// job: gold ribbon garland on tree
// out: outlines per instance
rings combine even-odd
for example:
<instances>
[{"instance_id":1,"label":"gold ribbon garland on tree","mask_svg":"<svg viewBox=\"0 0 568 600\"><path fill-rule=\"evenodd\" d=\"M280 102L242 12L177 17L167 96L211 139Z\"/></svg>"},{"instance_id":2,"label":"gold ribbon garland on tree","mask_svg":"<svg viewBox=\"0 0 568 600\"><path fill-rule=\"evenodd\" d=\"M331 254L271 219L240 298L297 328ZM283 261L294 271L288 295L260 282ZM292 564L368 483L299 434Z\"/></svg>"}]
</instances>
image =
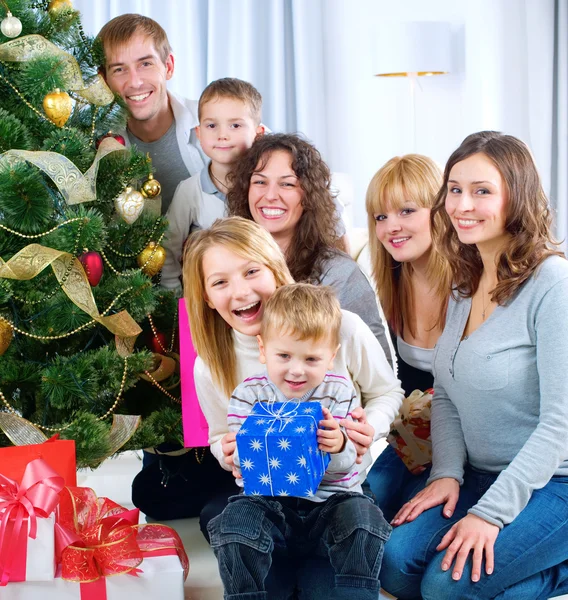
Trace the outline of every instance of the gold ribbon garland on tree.
<instances>
[{"instance_id":1,"label":"gold ribbon garland on tree","mask_svg":"<svg viewBox=\"0 0 568 600\"><path fill-rule=\"evenodd\" d=\"M106 106L114 100L114 95L100 74L87 84L83 80L80 68L75 58L38 34L32 34L6 42L0 46L0 60L8 62L23 62L42 57L52 57L60 59L63 69L63 78L66 90L73 91L88 102L100 106Z\"/></svg>"},{"instance_id":2,"label":"gold ribbon garland on tree","mask_svg":"<svg viewBox=\"0 0 568 600\"><path fill-rule=\"evenodd\" d=\"M55 152L41 151L9 150L0 155L0 165L4 164L13 165L22 161L29 162L44 172L54 183L64 198L68 205L73 205L96 200L96 180L100 161L111 152L129 152L124 146L112 138L106 138L100 144L92 164L84 174L78 169L74 163L64 156Z\"/></svg>"},{"instance_id":3,"label":"gold ribbon garland on tree","mask_svg":"<svg viewBox=\"0 0 568 600\"><path fill-rule=\"evenodd\" d=\"M5 263L0 257L0 277L17 280L31 280L50 265L62 289L73 303L116 336L117 351L123 356L132 352L136 338L142 330L126 310L106 317L99 314L89 283L82 265L78 259L71 254L37 244L30 244L21 250ZM64 277L70 261L72 266L66 280Z\"/></svg>"}]
</instances>

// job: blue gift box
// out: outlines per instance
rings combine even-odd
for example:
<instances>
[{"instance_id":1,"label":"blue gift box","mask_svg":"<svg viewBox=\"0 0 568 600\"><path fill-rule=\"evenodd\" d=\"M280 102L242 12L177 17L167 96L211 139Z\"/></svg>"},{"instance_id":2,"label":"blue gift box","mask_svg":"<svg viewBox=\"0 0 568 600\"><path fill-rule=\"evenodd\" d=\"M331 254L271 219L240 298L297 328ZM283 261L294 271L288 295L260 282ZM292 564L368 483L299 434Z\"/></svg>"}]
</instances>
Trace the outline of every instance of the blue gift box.
<instances>
[{"instance_id":1,"label":"blue gift box","mask_svg":"<svg viewBox=\"0 0 568 600\"><path fill-rule=\"evenodd\" d=\"M316 437L319 421L324 418L320 402L289 402L256 402L236 437L240 464L244 485L244 494L251 495L309 497L314 495L321 481L330 459L328 453L319 450Z\"/></svg>"}]
</instances>

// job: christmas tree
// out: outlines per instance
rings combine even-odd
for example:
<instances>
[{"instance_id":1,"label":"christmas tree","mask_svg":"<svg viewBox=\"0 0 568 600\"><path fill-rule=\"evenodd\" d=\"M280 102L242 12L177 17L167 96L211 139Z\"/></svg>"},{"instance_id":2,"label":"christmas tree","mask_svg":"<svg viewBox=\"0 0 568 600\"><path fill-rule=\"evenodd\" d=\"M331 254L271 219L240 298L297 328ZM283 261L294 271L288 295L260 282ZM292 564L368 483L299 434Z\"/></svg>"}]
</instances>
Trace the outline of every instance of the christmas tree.
<instances>
[{"instance_id":1,"label":"christmas tree","mask_svg":"<svg viewBox=\"0 0 568 600\"><path fill-rule=\"evenodd\" d=\"M159 213L159 184L152 178L150 159L124 146L124 139L111 133L124 127L127 115L98 72L102 56L96 42L85 34L70 0L0 0L0 351L0 445L40 440L59 432L60 438L76 440L78 465L94 466L116 451L157 445L162 442L181 442L178 359L174 351L177 299L157 285L164 254L160 242L168 225Z\"/></svg>"}]
</instances>

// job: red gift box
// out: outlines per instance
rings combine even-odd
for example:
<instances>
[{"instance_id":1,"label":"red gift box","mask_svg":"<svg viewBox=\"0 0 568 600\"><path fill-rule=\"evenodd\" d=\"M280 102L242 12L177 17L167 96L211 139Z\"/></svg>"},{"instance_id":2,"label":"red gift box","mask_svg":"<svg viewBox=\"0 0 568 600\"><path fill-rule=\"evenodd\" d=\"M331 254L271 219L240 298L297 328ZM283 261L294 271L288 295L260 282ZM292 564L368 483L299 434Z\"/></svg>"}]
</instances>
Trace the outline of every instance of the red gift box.
<instances>
[{"instance_id":1,"label":"red gift box","mask_svg":"<svg viewBox=\"0 0 568 600\"><path fill-rule=\"evenodd\" d=\"M44 460L62 477L66 485L76 486L76 465L75 442L71 440L60 440L55 436L43 443L0 448L0 472L5 476L19 483L21 481L27 465L33 460L39 458Z\"/></svg>"}]
</instances>

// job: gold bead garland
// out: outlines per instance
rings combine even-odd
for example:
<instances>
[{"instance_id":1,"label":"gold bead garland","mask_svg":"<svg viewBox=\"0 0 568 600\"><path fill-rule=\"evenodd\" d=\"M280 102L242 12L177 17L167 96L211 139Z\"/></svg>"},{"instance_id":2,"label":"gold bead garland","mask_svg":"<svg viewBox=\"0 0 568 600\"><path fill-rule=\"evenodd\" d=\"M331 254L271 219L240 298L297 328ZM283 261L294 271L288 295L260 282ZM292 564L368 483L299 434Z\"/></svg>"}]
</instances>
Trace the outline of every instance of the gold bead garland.
<instances>
[{"instance_id":1,"label":"gold bead garland","mask_svg":"<svg viewBox=\"0 0 568 600\"><path fill-rule=\"evenodd\" d=\"M109 247L106 249L123 258L132 258L137 257L140 253L149 243L151 241L156 230L163 220L162 217L159 217L153 227L146 242L145 242L140 250L130 253L123 253L109 246Z\"/></svg>"},{"instance_id":2,"label":"gold bead garland","mask_svg":"<svg viewBox=\"0 0 568 600\"><path fill-rule=\"evenodd\" d=\"M89 220L87 217L76 217L63 222L57 225L50 230L42 233L30 235L21 233L10 228L0 224L0 228L5 230L12 234L25 239L37 239L45 236L68 224L79 221L83 221L85 225Z\"/></svg>"},{"instance_id":3,"label":"gold bead garland","mask_svg":"<svg viewBox=\"0 0 568 600\"><path fill-rule=\"evenodd\" d=\"M126 381L126 377L128 372L128 362L127 364L128 357L124 357L124 368L119 391L117 396L113 404L104 415L96 418L96 420L101 421L105 419L112 414L117 407L123 394ZM37 423L30 422L37 427L49 432L60 432L67 429L77 422L77 420L75 420L59 428L48 427ZM18 412L12 407L0 389L0 398L8 411L17 416L20 416Z\"/></svg>"},{"instance_id":4,"label":"gold bead garland","mask_svg":"<svg viewBox=\"0 0 568 600\"><path fill-rule=\"evenodd\" d=\"M63 339L71 336L97 323L98 322L94 319L84 324L65 334L54 336L41 336L24 331L17 327L7 319L1 316L0 315L0 320L6 321L11 326L15 332L30 338L39 340L48 341ZM132 285L118 294L104 312L101 313L101 316L105 316L111 310L114 305L120 298L122 296L133 290Z\"/></svg>"},{"instance_id":5,"label":"gold bead garland","mask_svg":"<svg viewBox=\"0 0 568 600\"><path fill-rule=\"evenodd\" d=\"M150 373L146 370L145 369L144 373L149 379L153 385L159 389L163 394L167 396L176 403L181 405L181 399L176 397L171 394L160 385Z\"/></svg>"},{"instance_id":6,"label":"gold bead garland","mask_svg":"<svg viewBox=\"0 0 568 600\"><path fill-rule=\"evenodd\" d=\"M170 346L168 350L165 349L159 339L155 326L153 322L152 315L148 313L147 316L152 332L159 346L162 350L165 353L169 352L173 352L173 350L175 339L175 334L178 314L177 307L174 318L174 325L172 330L172 334L170 344Z\"/></svg>"}]
</instances>

